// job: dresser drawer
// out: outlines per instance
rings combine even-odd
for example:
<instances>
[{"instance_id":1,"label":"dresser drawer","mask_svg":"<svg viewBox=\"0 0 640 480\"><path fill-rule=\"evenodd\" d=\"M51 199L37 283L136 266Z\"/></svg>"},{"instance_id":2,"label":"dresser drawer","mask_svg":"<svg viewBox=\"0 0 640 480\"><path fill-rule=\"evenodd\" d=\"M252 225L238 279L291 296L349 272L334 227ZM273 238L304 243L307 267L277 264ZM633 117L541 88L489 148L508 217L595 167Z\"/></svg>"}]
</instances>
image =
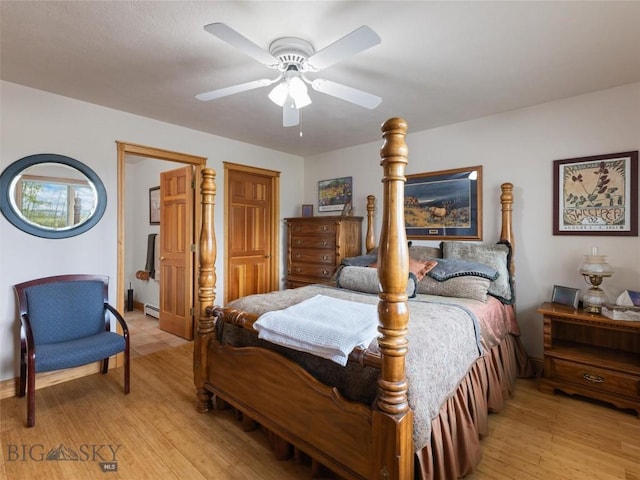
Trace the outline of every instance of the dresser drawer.
<instances>
[{"instance_id":1,"label":"dresser drawer","mask_svg":"<svg viewBox=\"0 0 640 480\"><path fill-rule=\"evenodd\" d=\"M316 277L319 281L330 280L337 268L333 265L318 265L292 262L289 271L289 275L303 276Z\"/></svg>"},{"instance_id":2,"label":"dresser drawer","mask_svg":"<svg viewBox=\"0 0 640 480\"><path fill-rule=\"evenodd\" d=\"M324 250L318 249L292 248L290 261L294 263L306 263L328 265L335 266L336 257L335 255L335 251L331 249Z\"/></svg>"},{"instance_id":3,"label":"dresser drawer","mask_svg":"<svg viewBox=\"0 0 640 480\"><path fill-rule=\"evenodd\" d=\"M552 377L556 379L566 381L606 392L621 394L628 396L640 396L640 377L576 362L567 361L553 358L551 363L552 367Z\"/></svg>"},{"instance_id":4,"label":"dresser drawer","mask_svg":"<svg viewBox=\"0 0 640 480\"><path fill-rule=\"evenodd\" d=\"M291 238L291 248L306 248L329 249L335 250L336 242L335 236L309 235L293 235Z\"/></svg>"},{"instance_id":5,"label":"dresser drawer","mask_svg":"<svg viewBox=\"0 0 640 480\"><path fill-rule=\"evenodd\" d=\"M289 227L292 234L326 234L335 235L337 228L335 221L317 222L309 222L291 223Z\"/></svg>"}]
</instances>

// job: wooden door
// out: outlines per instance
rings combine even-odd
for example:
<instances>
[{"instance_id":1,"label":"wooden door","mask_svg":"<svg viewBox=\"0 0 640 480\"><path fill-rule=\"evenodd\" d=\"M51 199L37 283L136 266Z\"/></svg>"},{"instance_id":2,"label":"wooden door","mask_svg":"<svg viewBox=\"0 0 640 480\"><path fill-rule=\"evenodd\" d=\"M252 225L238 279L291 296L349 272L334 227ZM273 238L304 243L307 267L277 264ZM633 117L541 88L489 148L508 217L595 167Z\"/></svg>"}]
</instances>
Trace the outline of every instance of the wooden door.
<instances>
[{"instance_id":1,"label":"wooden door","mask_svg":"<svg viewBox=\"0 0 640 480\"><path fill-rule=\"evenodd\" d=\"M279 236L278 229L278 187L279 173L271 171L225 163L225 213L227 238L226 245L225 303L240 297L256 293L264 293L278 289L278 261L277 248Z\"/></svg>"},{"instance_id":2,"label":"wooden door","mask_svg":"<svg viewBox=\"0 0 640 480\"><path fill-rule=\"evenodd\" d=\"M160 224L160 302L159 325L161 329L187 339L193 339L193 267L195 246L193 229L194 221L194 180L193 167L189 166L174 170L162 172L160 194L161 201Z\"/></svg>"}]
</instances>

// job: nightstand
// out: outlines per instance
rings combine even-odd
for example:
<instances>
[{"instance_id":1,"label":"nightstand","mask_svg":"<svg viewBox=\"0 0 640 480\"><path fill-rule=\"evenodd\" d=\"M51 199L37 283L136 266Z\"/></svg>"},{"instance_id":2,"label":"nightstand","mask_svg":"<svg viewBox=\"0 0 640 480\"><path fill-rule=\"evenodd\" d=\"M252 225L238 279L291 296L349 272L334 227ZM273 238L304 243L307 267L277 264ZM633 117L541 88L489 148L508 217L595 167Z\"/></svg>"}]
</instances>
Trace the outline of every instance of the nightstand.
<instances>
[{"instance_id":1,"label":"nightstand","mask_svg":"<svg viewBox=\"0 0 640 480\"><path fill-rule=\"evenodd\" d=\"M611 403L620 408L633 409L640 417L640 322L632 321L613 320L598 314L585 313L584 310L551 303L543 303L537 311L543 315L544 321L543 337L544 341L544 370L538 388L544 392L552 393L557 389L569 394L577 394Z\"/></svg>"}]
</instances>

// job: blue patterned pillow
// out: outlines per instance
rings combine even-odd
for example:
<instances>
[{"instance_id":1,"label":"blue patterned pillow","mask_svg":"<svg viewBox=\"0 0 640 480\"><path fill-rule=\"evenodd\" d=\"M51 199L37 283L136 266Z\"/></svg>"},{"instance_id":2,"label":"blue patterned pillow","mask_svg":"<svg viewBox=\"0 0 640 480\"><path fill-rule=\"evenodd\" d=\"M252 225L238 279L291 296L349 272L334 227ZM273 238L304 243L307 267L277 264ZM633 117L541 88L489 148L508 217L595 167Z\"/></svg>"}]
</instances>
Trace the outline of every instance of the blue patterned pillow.
<instances>
[{"instance_id":1,"label":"blue patterned pillow","mask_svg":"<svg viewBox=\"0 0 640 480\"><path fill-rule=\"evenodd\" d=\"M367 267L371 264L377 261L377 254L367 254L351 257L342 258L341 265L354 266Z\"/></svg>"},{"instance_id":2,"label":"blue patterned pillow","mask_svg":"<svg viewBox=\"0 0 640 480\"><path fill-rule=\"evenodd\" d=\"M498 271L493 267L489 265L469 260L454 258L437 259L437 265L426 274L438 281L445 281L456 277L473 276L485 278L489 280L496 280L498 277Z\"/></svg>"},{"instance_id":3,"label":"blue patterned pillow","mask_svg":"<svg viewBox=\"0 0 640 480\"><path fill-rule=\"evenodd\" d=\"M379 293L380 289L377 270L376 268L356 266L343 266L339 271L336 282L337 287L364 293L368 293L375 294ZM417 282L414 274L409 273L406 291L408 297L412 298L416 296Z\"/></svg>"},{"instance_id":4,"label":"blue patterned pillow","mask_svg":"<svg viewBox=\"0 0 640 480\"><path fill-rule=\"evenodd\" d=\"M453 258L470 260L492 266L499 274L497 278L491 281L488 293L497 298L506 304L511 304L515 302L515 296L509 269L509 265L511 254L511 249L508 243L490 244L484 244L455 241L446 241L441 243L444 259Z\"/></svg>"}]
</instances>

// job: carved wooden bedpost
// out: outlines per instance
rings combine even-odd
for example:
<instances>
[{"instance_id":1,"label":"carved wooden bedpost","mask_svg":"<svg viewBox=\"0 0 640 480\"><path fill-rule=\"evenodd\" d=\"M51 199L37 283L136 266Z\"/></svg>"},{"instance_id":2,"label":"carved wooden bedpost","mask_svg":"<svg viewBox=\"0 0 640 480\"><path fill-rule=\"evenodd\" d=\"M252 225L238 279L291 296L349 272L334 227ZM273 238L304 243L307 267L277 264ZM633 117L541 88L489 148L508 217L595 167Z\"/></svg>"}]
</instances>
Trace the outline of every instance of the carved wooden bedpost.
<instances>
[{"instance_id":1,"label":"carved wooden bedpost","mask_svg":"<svg viewBox=\"0 0 640 480\"><path fill-rule=\"evenodd\" d=\"M366 253L370 252L375 246L374 224L373 226L374 219L373 218L375 207L375 196L371 195L367 195L367 230L365 244L366 249Z\"/></svg>"},{"instance_id":2,"label":"carved wooden bedpost","mask_svg":"<svg viewBox=\"0 0 640 480\"><path fill-rule=\"evenodd\" d=\"M196 388L196 405L199 412L209 411L212 407L212 394L203 387L207 378L206 351L210 337L214 334L215 322L208 309L214 306L216 277L215 271L216 249L216 243L214 225L214 210L216 190L215 179L215 170L206 167L202 170L201 193L202 225L199 243L199 259L200 267L198 281L199 316L194 341L194 381Z\"/></svg>"},{"instance_id":3,"label":"carved wooden bedpost","mask_svg":"<svg viewBox=\"0 0 640 480\"><path fill-rule=\"evenodd\" d=\"M409 256L404 221L404 188L408 149L405 142L407 124L402 118L391 118L382 125L384 143L380 151L383 170L383 215L378 257L378 276L382 291L379 295L378 312L381 325L379 329L382 335L378 340L382 356L382 366L378 386L377 408L373 413L374 430L377 434L374 439L374 457L377 462L374 467L372 479L404 480L413 479L414 457L412 432L413 416L407 399L408 387L405 371L405 359L408 344L406 335L409 318L406 290L409 271Z\"/></svg>"},{"instance_id":4,"label":"carved wooden bedpost","mask_svg":"<svg viewBox=\"0 0 640 480\"><path fill-rule=\"evenodd\" d=\"M508 241L511 246L512 261L510 263L509 267L512 277L515 277L515 262L512 260L515 255L515 242L512 230L512 214L514 197L513 196L513 184L508 182L501 185L501 194L500 198L502 213L502 223L500 239L502 241Z\"/></svg>"}]
</instances>

